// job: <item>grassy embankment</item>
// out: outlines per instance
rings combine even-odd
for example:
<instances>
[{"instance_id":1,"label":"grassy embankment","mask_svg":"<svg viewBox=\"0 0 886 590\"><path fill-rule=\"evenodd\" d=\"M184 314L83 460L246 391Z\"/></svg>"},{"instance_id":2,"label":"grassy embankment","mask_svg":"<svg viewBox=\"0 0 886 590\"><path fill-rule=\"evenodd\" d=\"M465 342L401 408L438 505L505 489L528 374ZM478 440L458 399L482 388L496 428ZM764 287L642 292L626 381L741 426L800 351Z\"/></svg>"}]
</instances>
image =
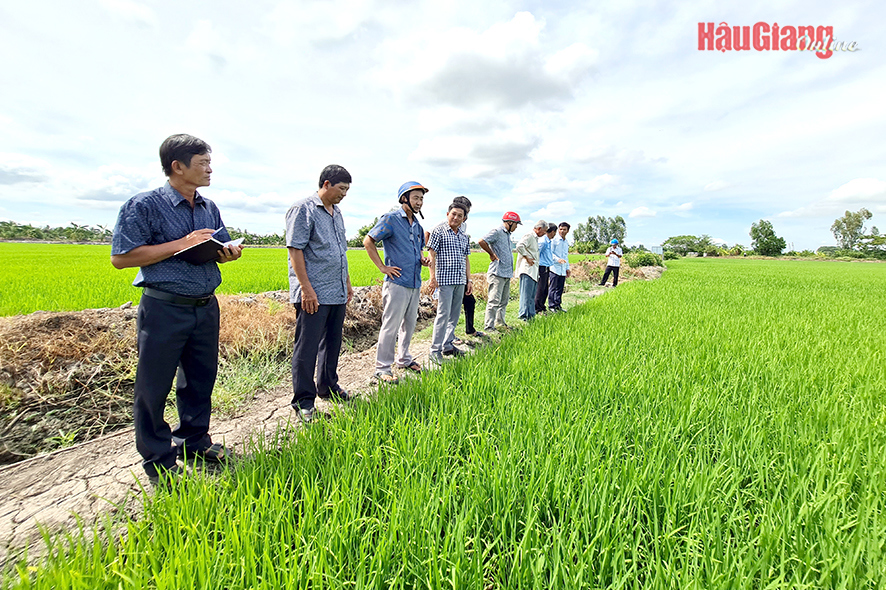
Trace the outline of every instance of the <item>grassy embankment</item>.
<instances>
[{"instance_id":1,"label":"grassy embankment","mask_svg":"<svg viewBox=\"0 0 886 590\"><path fill-rule=\"evenodd\" d=\"M630 283L565 314L540 319L497 346L396 387L298 436L283 435L228 474L190 477L172 493L158 492L140 519L108 544L87 543L33 571L21 567L3 586L29 588L443 588L878 588L886 584L886 372L886 318L886 265L697 259L675 261L660 281Z\"/></svg>"}]
</instances>

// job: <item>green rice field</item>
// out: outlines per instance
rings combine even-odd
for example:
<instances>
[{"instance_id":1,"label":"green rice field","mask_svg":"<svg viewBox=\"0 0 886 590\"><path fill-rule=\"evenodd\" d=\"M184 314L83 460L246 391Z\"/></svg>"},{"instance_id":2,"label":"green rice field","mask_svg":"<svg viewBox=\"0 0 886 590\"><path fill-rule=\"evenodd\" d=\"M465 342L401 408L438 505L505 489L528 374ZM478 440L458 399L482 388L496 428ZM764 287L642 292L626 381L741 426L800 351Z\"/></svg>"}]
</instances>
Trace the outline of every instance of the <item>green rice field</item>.
<instances>
[{"instance_id":1,"label":"green rice field","mask_svg":"<svg viewBox=\"0 0 886 590\"><path fill-rule=\"evenodd\" d=\"M11 243L0 243L0 316L24 314L39 310L50 311L67 311L106 307L116 307L128 301L138 302L142 291L131 286L138 269L117 270L110 264L110 245L31 244ZM287 252L285 248L247 248L239 261L221 265L223 281L218 293L252 293L288 289ZM367 286L383 278L364 250L348 250L348 258L353 286ZM485 253L471 254L472 272L485 272L490 261ZM428 280L428 270L424 269L424 279ZM586 257L578 255L570 258L579 259Z\"/></svg>"},{"instance_id":2,"label":"green rice field","mask_svg":"<svg viewBox=\"0 0 886 590\"><path fill-rule=\"evenodd\" d=\"M141 519L105 525L111 533L78 543L30 569L22 564L5 576L2 588L216 588L235 589L326 588L676 588L711 589L886 588L886 293L886 265L748 260L686 259L672 262L661 280L627 283L563 314L540 318L501 342L399 386L383 388L373 401L351 403L350 410L298 434L279 432L275 440L255 443L256 453L221 475L194 475L149 500Z\"/></svg>"}]
</instances>

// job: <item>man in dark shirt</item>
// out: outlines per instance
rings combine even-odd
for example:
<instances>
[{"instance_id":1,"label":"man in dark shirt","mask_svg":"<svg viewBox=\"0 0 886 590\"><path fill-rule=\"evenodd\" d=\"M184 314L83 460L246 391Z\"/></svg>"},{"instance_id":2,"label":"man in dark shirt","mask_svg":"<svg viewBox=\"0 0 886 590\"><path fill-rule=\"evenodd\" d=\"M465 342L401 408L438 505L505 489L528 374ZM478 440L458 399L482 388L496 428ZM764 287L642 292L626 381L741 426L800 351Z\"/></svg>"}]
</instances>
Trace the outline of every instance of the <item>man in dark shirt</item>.
<instances>
[{"instance_id":1,"label":"man in dark shirt","mask_svg":"<svg viewBox=\"0 0 886 590\"><path fill-rule=\"evenodd\" d=\"M222 243L230 240L215 204L197 193L197 187L210 186L210 146L194 136L182 134L168 137L160 147L160 159L168 181L163 187L134 196L121 207L113 235L111 262L116 269L140 267L133 285L145 288L138 309L137 325L139 357L135 384L133 413L137 448L143 459L143 466L150 480L156 484L160 475L180 473L177 457L222 461L230 458L230 451L220 444L213 444L209 435L211 400L218 364L219 310L214 291L222 281L217 264L237 260L241 255L241 247L230 245L220 251L218 259L197 265L172 257L176 252L207 240L214 235ZM164 407L176 372L176 399L180 422L173 431L163 418Z\"/></svg>"}]
</instances>

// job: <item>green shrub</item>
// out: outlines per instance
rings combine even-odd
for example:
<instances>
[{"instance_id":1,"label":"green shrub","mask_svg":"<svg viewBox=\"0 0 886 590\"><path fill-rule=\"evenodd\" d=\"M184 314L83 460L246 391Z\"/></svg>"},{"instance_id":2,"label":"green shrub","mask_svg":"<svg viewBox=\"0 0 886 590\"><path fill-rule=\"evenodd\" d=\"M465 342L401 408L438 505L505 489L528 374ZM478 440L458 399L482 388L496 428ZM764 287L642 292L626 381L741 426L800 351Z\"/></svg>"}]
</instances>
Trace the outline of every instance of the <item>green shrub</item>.
<instances>
[{"instance_id":1,"label":"green shrub","mask_svg":"<svg viewBox=\"0 0 886 590\"><path fill-rule=\"evenodd\" d=\"M628 266L635 268L646 266L663 266L662 258L658 255L648 252L636 252L625 255L625 260Z\"/></svg>"},{"instance_id":2,"label":"green shrub","mask_svg":"<svg viewBox=\"0 0 886 590\"><path fill-rule=\"evenodd\" d=\"M675 252L670 250L666 250L663 255L663 259L666 260L675 260L679 258L679 255Z\"/></svg>"}]
</instances>

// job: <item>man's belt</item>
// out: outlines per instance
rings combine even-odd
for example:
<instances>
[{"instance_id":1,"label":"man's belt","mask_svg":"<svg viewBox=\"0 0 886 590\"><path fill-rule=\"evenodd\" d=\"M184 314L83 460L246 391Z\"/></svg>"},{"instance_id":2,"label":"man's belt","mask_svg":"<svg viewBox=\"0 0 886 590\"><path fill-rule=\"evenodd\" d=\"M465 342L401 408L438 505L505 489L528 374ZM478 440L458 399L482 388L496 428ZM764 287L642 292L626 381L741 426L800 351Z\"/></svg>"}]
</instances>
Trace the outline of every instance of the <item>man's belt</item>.
<instances>
[{"instance_id":1,"label":"man's belt","mask_svg":"<svg viewBox=\"0 0 886 590\"><path fill-rule=\"evenodd\" d=\"M205 297L195 298L184 297L162 291L148 287L144 287L143 292L144 295L152 298L180 305L186 305L199 307L207 305L214 298L214 294Z\"/></svg>"}]
</instances>

